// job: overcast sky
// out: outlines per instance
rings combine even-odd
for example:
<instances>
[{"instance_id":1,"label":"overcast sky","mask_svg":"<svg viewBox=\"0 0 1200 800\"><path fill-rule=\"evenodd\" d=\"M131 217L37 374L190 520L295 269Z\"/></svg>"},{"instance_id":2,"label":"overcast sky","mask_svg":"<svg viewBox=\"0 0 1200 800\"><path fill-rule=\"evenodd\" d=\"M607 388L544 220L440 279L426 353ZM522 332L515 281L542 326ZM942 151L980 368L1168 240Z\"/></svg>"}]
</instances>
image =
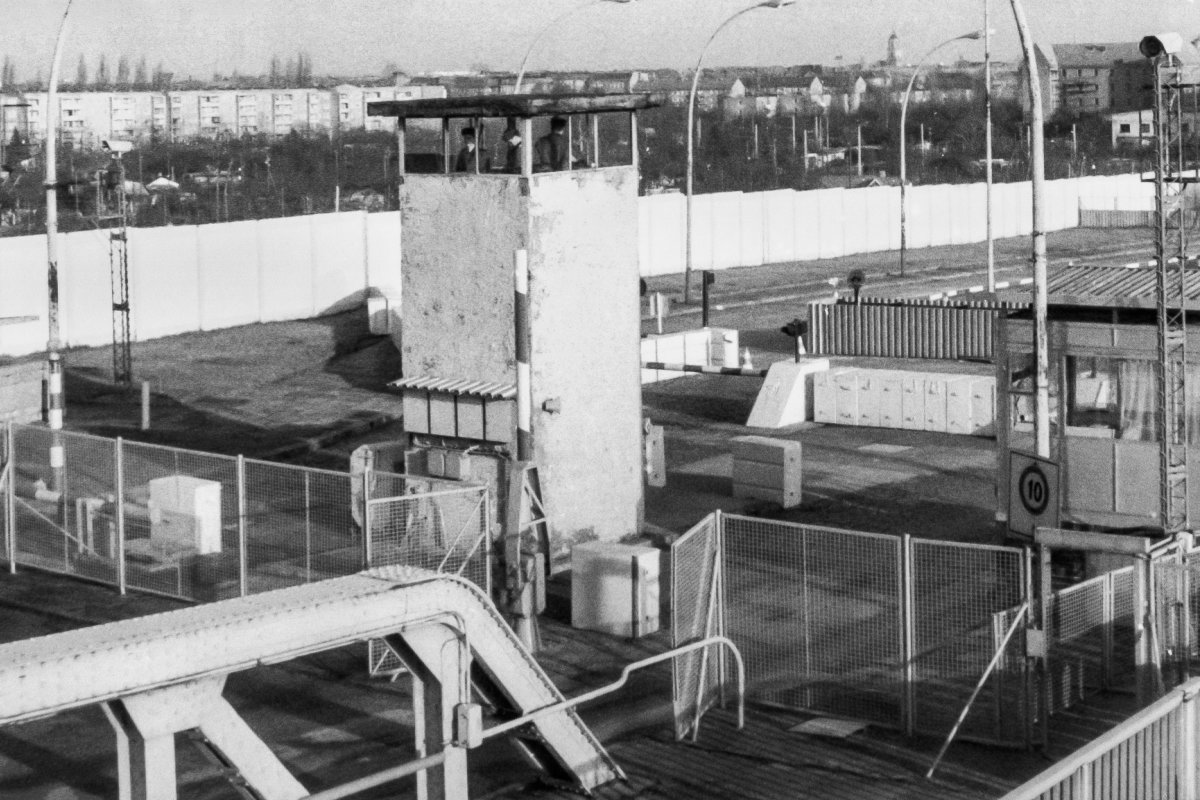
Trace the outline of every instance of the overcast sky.
<instances>
[{"instance_id":1,"label":"overcast sky","mask_svg":"<svg viewBox=\"0 0 1200 800\"><path fill-rule=\"evenodd\" d=\"M376 74L389 62L409 71L463 69L476 65L515 70L527 48L549 21L568 14L538 42L529 68L691 67L712 30L753 0L641 0L622 4L591 0L74 0L62 74L69 81L82 52L93 70L99 54L106 54L111 72L122 53L134 63L144 54L151 70L160 62L179 76L209 77L215 72L264 73L273 52L284 59L300 50L310 53L315 74ZM888 35L896 31L906 60L913 61L944 39L983 27L983 0L800 0L790 8L754 10L728 27L714 43L704 63L745 65L852 62L882 60ZM1193 0L1024 0L1038 42L1134 41L1149 33L1178 30L1190 39L1200 36L1200 4ZM67 0L0 0L0 53L16 61L19 79L48 74L53 38ZM1015 59L1018 45L1008 0L992 0L995 58ZM981 59L982 43L966 42L945 47L933 61L952 61L959 55Z\"/></svg>"}]
</instances>

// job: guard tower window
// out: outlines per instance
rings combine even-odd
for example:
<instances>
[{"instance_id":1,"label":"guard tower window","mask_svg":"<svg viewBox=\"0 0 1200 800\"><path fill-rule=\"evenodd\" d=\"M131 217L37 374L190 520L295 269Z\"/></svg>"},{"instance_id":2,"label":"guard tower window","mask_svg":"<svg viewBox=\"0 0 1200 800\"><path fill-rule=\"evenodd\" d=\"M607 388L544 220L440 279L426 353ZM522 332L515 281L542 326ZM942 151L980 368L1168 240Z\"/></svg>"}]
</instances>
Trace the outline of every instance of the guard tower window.
<instances>
[{"instance_id":1,"label":"guard tower window","mask_svg":"<svg viewBox=\"0 0 1200 800\"><path fill-rule=\"evenodd\" d=\"M1121 429L1121 418L1119 414L1121 382L1116 360L1110 358L1083 356L1068 356L1066 360L1067 389L1066 422L1069 433L1078 434L1087 431L1097 435L1112 437Z\"/></svg>"}]
</instances>

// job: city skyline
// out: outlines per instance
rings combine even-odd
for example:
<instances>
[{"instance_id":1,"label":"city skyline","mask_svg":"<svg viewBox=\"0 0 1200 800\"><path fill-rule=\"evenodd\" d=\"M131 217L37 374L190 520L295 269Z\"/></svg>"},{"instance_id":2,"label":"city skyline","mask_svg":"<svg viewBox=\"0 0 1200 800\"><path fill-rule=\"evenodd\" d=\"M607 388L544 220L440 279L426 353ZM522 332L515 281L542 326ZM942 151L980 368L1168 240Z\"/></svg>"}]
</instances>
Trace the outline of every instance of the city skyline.
<instances>
[{"instance_id":1,"label":"city skyline","mask_svg":"<svg viewBox=\"0 0 1200 800\"><path fill-rule=\"evenodd\" d=\"M753 3L730 0L641 0L623 5L559 0L410 0L399 4L382 0L261 0L253 1L215 0L167 5L156 0L75 0L64 54L62 80L71 81L81 54L93 70L103 54L111 76L121 55L135 62L144 56L151 71L160 63L179 78L266 73L273 55L285 61L301 51L310 55L316 75L379 75L388 63L408 72L488 69L515 71L536 35L553 19L565 15L558 30L548 30L532 53L529 69L691 68L705 41L724 19ZM828 0L801 0L793 6L749 13L723 31L707 55L705 65L763 66L776 64L877 62L884 59L888 35L895 30L905 62L914 62L942 40L983 27L983 0L938 3L936 14L920 0L862 0L838 4ZM1119 0L1025 0L1035 40L1040 43L1134 41L1146 34L1178 29L1188 40L1200 34L1200 7L1191 0L1155 0L1139 5L1139 30L1131 31ZM55 32L67 0L48 0L35 6L0 0L5 25L0 32L0 55L14 60L18 81L47 76ZM993 58L1014 61L1020 52L1008 2L992 0ZM981 42L960 42L941 49L934 61L981 60Z\"/></svg>"}]
</instances>

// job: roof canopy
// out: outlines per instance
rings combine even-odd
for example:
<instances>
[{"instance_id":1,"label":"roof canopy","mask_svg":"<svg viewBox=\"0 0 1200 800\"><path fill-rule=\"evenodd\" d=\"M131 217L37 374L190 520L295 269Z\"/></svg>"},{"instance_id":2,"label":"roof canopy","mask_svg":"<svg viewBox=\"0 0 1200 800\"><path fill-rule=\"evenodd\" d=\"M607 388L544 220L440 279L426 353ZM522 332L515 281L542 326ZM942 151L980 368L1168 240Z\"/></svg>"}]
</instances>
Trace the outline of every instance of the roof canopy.
<instances>
[{"instance_id":1,"label":"roof canopy","mask_svg":"<svg viewBox=\"0 0 1200 800\"><path fill-rule=\"evenodd\" d=\"M635 111L660 106L665 102L665 95L657 94L634 93L630 94L596 94L486 95L482 96L378 101L367 103L368 115L407 118L419 118L534 117Z\"/></svg>"}]
</instances>

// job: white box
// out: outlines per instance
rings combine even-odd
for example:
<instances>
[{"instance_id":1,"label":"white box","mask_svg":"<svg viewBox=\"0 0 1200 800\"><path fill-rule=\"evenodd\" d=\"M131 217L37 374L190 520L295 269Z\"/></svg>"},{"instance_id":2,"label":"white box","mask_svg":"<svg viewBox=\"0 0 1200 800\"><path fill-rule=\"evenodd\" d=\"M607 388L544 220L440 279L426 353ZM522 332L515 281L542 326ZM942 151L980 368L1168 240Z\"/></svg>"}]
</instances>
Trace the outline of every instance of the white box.
<instances>
[{"instance_id":1,"label":"white box","mask_svg":"<svg viewBox=\"0 0 1200 800\"><path fill-rule=\"evenodd\" d=\"M575 545L572 551L572 626L580 629L600 631L614 635L635 637L657 632L659 628L659 575L660 553L656 548L603 542L588 542Z\"/></svg>"},{"instance_id":2,"label":"white box","mask_svg":"<svg viewBox=\"0 0 1200 800\"><path fill-rule=\"evenodd\" d=\"M855 424L862 426L875 427L880 426L881 386L881 373L876 373L869 370L863 370L859 375L857 391L858 397L858 417Z\"/></svg>"},{"instance_id":3,"label":"white box","mask_svg":"<svg viewBox=\"0 0 1200 800\"><path fill-rule=\"evenodd\" d=\"M888 376L879 380L879 426L887 428L899 429L903 427L903 379L891 372Z\"/></svg>"},{"instance_id":4,"label":"white box","mask_svg":"<svg viewBox=\"0 0 1200 800\"><path fill-rule=\"evenodd\" d=\"M815 373L813 377L813 420L819 423L834 424L838 423L837 414L837 391L835 383L836 376L846 370L838 369Z\"/></svg>"},{"instance_id":5,"label":"white box","mask_svg":"<svg viewBox=\"0 0 1200 800\"><path fill-rule=\"evenodd\" d=\"M836 413L836 423L844 425L857 425L859 421L859 389L860 371L855 369L848 369L837 374L834 378Z\"/></svg>"},{"instance_id":6,"label":"white box","mask_svg":"<svg viewBox=\"0 0 1200 800\"><path fill-rule=\"evenodd\" d=\"M782 361L773 363L768 369L768 373L761 387L746 423L747 427L768 428L779 428L803 422L813 417L812 410L815 406L815 400L811 402L812 393L807 390L807 383L816 380L816 376L827 371L829 367L828 358L804 358L800 362Z\"/></svg>"},{"instance_id":7,"label":"white box","mask_svg":"<svg viewBox=\"0 0 1200 800\"><path fill-rule=\"evenodd\" d=\"M947 405L948 381L946 374L931 373L926 376L925 385L925 419L924 430L934 432L947 432Z\"/></svg>"},{"instance_id":8,"label":"white box","mask_svg":"<svg viewBox=\"0 0 1200 800\"><path fill-rule=\"evenodd\" d=\"M902 387L902 423L901 428L908 430L923 430L925 425L925 398L927 379L925 374L909 374L903 378Z\"/></svg>"},{"instance_id":9,"label":"white box","mask_svg":"<svg viewBox=\"0 0 1200 800\"><path fill-rule=\"evenodd\" d=\"M171 550L183 548L192 549L201 554L220 553L222 548L221 483L214 481L182 475L149 480L150 497L151 541Z\"/></svg>"},{"instance_id":10,"label":"white box","mask_svg":"<svg viewBox=\"0 0 1200 800\"><path fill-rule=\"evenodd\" d=\"M973 379L969 377L951 377L947 382L945 430L949 433L970 435L973 431L972 406L972 385Z\"/></svg>"},{"instance_id":11,"label":"white box","mask_svg":"<svg viewBox=\"0 0 1200 800\"><path fill-rule=\"evenodd\" d=\"M802 501L802 447L799 441L777 439L758 436L739 436L731 441L733 463L731 476L733 496L739 498L755 498L777 503L785 509L799 506Z\"/></svg>"}]
</instances>

